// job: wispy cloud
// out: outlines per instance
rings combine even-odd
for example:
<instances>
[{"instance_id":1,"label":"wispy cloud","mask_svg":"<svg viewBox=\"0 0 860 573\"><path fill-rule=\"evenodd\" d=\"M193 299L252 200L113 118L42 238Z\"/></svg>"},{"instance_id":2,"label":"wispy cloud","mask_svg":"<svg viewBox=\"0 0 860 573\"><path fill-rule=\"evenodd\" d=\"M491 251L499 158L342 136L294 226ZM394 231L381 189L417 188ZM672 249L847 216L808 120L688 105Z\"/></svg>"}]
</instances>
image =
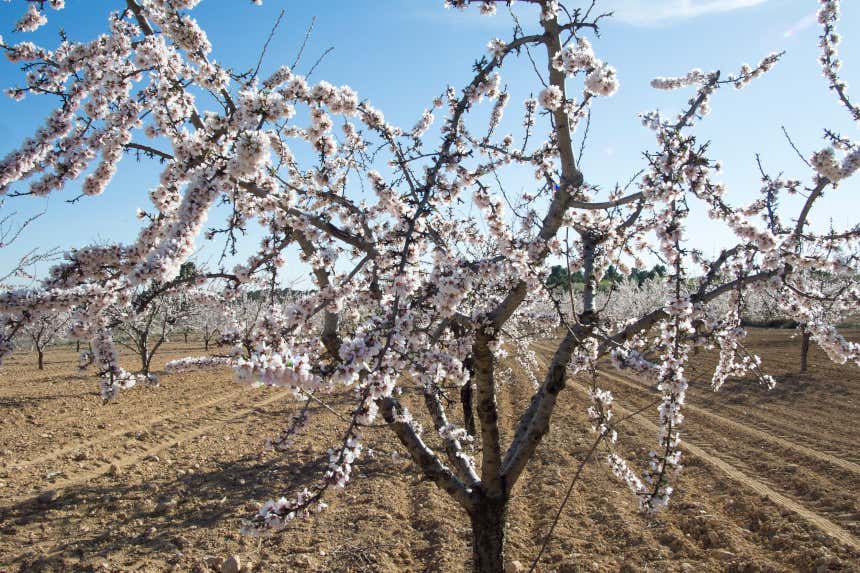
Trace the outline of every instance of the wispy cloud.
<instances>
[{"instance_id":1,"label":"wispy cloud","mask_svg":"<svg viewBox=\"0 0 860 573\"><path fill-rule=\"evenodd\" d=\"M602 9L613 10L617 19L629 24L641 26L651 26L713 14L747 8L762 4L768 0L606 0L597 4Z\"/></svg>"},{"instance_id":2,"label":"wispy cloud","mask_svg":"<svg viewBox=\"0 0 860 573\"><path fill-rule=\"evenodd\" d=\"M785 38L789 38L806 29L816 24L817 22L817 12L811 12L784 31L783 35Z\"/></svg>"}]
</instances>

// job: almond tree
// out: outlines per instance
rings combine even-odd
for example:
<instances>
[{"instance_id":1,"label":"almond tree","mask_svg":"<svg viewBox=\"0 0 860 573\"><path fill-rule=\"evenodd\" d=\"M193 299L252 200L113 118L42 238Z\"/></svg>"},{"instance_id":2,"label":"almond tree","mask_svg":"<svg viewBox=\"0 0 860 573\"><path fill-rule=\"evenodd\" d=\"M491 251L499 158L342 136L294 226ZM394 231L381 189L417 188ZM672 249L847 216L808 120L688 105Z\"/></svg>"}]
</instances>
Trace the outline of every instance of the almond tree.
<instances>
[{"instance_id":1,"label":"almond tree","mask_svg":"<svg viewBox=\"0 0 860 573\"><path fill-rule=\"evenodd\" d=\"M743 302L742 315L754 325L771 325L775 323L796 327L801 338L799 370L802 374L808 371L808 356L813 333L807 323L814 325L823 323L839 324L850 319L856 314L860 297L856 275L850 271L837 274L825 272L796 273L792 281L772 289L761 289L750 293ZM786 290L802 290L807 297L814 297L819 303L813 308L804 308L790 302L786 305Z\"/></svg>"},{"instance_id":2,"label":"almond tree","mask_svg":"<svg viewBox=\"0 0 860 573\"><path fill-rule=\"evenodd\" d=\"M620 282L604 292L598 293L596 306L601 309L601 313L609 319L614 320L621 326L628 322L663 306L671 297L671 284L663 278L656 277L640 282L634 278L629 278Z\"/></svg>"},{"instance_id":3,"label":"almond tree","mask_svg":"<svg viewBox=\"0 0 860 573\"><path fill-rule=\"evenodd\" d=\"M22 279L33 280L33 267L39 263L52 260L58 255L57 250L51 249L41 252L37 249L33 249L21 255L10 267L0 269L0 291L13 289L13 283ZM45 213L40 213L22 220L17 217L17 213L6 208L6 199L0 192L0 252L8 248L20 238L26 229ZM2 362L2 356L12 350L11 341L25 325L24 321L17 320L12 316L5 316L0 310L0 362Z\"/></svg>"},{"instance_id":4,"label":"almond tree","mask_svg":"<svg viewBox=\"0 0 860 573\"><path fill-rule=\"evenodd\" d=\"M152 359L164 343L169 341L170 334L177 331L188 318L191 306L185 295L163 293L152 296L151 291L158 290L161 285L153 284L148 289L137 293L130 304L122 306L114 306L106 310L106 314L111 318L110 328L118 344L132 351L140 361L140 369L137 373L149 384L158 385L158 377L151 372ZM149 298L148 304L141 310L133 303L143 298Z\"/></svg>"},{"instance_id":5,"label":"almond tree","mask_svg":"<svg viewBox=\"0 0 860 573\"><path fill-rule=\"evenodd\" d=\"M189 299L201 306L189 311L193 322L199 325L205 342L205 350L209 349L208 343L217 335L215 342L218 347L227 349L227 352L208 356L182 358L168 362L166 368L173 371L179 371L196 368L219 367L226 365L237 366L240 360L249 360L257 351L257 346L265 340L260 337L261 332L265 332L267 322L275 315L282 316L284 308L283 294L261 290L260 284L248 283L237 289L227 289L221 294L207 290L191 291Z\"/></svg>"},{"instance_id":6,"label":"almond tree","mask_svg":"<svg viewBox=\"0 0 860 573\"><path fill-rule=\"evenodd\" d=\"M620 86L619 75L591 44L603 18L598 1L563 5L556 0L448 0L447 5L466 10L472 3L489 16L508 4L518 9L511 37L491 40L465 88L446 87L410 129L399 128L349 87L315 83L285 65L268 76L225 69L210 58L213 47L190 13L196 0L126 0L123 10L109 17L110 31L90 42L64 41L53 51L27 42L2 45L8 57L25 68L24 84L9 91L15 97L57 97L60 105L34 135L0 163L0 191L16 196L52 194L80 176L86 201L105 191L125 151L160 160L161 176L137 240L128 245L82 248L56 267L39 288L0 295L0 309L9 325L55 309L86 303L77 326L92 337L105 395L111 397L128 380L118 364L105 310L128 300L134 289L157 280L181 289L195 279L174 280L212 206L219 201L233 208L226 226L207 236L225 235L229 247L250 219L259 222L268 235L245 264L208 274L227 280L232 288L263 276L274 298L287 247L295 246L315 285L286 308L271 304L254 324L247 355L233 359L240 381L290 387L307 402L346 387L356 399L323 476L304 491L269 502L246 523L248 533L282 529L324 507L325 493L345 486L362 451L363 427L382 424L395 435L422 473L459 503L473 526L472 568L480 572L502 572L509 501L544 434L570 375L590 378L594 448L649 512L666 506L672 491L670 479L680 467L680 429L687 382L683 369L695 345L708 342L721 352L712 382L716 390L727 377L752 372L769 384L757 358L743 351L739 303L750 290L780 288L780 304L806 316L812 337L833 360L859 362L860 350L818 312L822 300L794 278L801 271L857 272L857 228L816 233L816 205L824 193L840 194L839 184L860 167L860 146L829 131L804 181L765 177L760 193L741 206L728 201L718 163L694 132L722 88L742 88L778 63L779 53L733 72L699 71L653 80L653 88L691 92L676 114L644 113L640 119L656 138L633 185L598 186L578 160L577 142L589 113L605 113ZM608 355L616 366L652 380L661 393L658 443L640 471L617 453L611 394L594 385L597 361ZM619 325L597 306L598 286L608 267L643 269L651 251L667 269L668 301ZM837 1L821 0L822 66L828 82L855 123L860 116L837 74ZM711 259L691 246L685 223L694 211L705 211L736 237ZM502 382L535 384L531 402L518 416L513 440L501 440L497 396ZM550 267L561 259L584 279L566 314L557 293L545 287ZM514 105L501 77L507 67L534 69L536 97ZM460 395L473 397L475 428L471 433L449 407ZM45 3L30 3L17 29L34 29L46 23ZM548 365L536 361L531 342L549 337L553 351ZM517 193L508 182L523 170L534 174L533 186ZM504 354L519 362L527 380L513 378L501 363ZM801 209L791 213L782 197L803 193ZM707 303L726 296L729 311L717 316ZM304 425L299 415L285 436Z\"/></svg>"},{"instance_id":7,"label":"almond tree","mask_svg":"<svg viewBox=\"0 0 860 573\"><path fill-rule=\"evenodd\" d=\"M37 357L37 366L39 370L44 370L44 351L68 331L70 316L68 312L44 313L36 319L25 324L21 330L20 335L30 342L33 349L36 353Z\"/></svg>"},{"instance_id":8,"label":"almond tree","mask_svg":"<svg viewBox=\"0 0 860 573\"><path fill-rule=\"evenodd\" d=\"M204 344L204 349L208 351L211 343L217 339L227 328L228 320L225 310L226 301L215 293L207 291L199 291L191 294L189 298L193 308L188 311L188 325L199 332Z\"/></svg>"}]
</instances>

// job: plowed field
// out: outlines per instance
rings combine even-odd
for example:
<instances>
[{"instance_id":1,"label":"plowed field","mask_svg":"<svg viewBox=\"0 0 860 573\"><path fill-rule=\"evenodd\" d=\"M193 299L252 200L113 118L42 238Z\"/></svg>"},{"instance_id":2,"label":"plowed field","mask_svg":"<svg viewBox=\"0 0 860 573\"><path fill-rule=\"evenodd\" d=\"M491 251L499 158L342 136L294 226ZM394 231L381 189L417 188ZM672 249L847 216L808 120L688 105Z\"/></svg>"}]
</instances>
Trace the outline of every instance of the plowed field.
<instances>
[{"instance_id":1,"label":"plowed field","mask_svg":"<svg viewBox=\"0 0 860 573\"><path fill-rule=\"evenodd\" d=\"M309 521L298 522L279 536L260 541L239 535L240 520L256 509L256 503L303 487L326 462L326 449L337 442L342 424L331 411L312 405L311 421L287 455L264 450L265 440L288 425L299 404L285 390L240 388L226 370L161 375L160 388L138 387L122 393L114 404L102 405L92 373L77 373L75 352L57 348L46 353L46 370L35 370L35 357L17 353L0 368L0 571L215 571L220 560L235 553L246 571L465 571L470 553L468 519L446 495L421 478L385 429L366 430L367 456L363 457L348 488L328 499L332 507ZM860 571L860 369L831 364L817 348L811 350L809 374L797 374L800 342L790 331L754 330L749 340L779 384L770 392L751 380L731 381L718 394L709 390L706 372L716 358L704 352L695 358L684 429L685 465L669 509L653 518L638 513L635 500L599 460L588 463L538 570L543 572L610 571ZM590 447L584 380L570 380L554 416L552 428L517 487L510 517L508 556L526 566L536 554L575 469ZM622 425L621 450L635 466L644 461L656 438L655 390L606 368L597 381L616 396L619 417L645 408ZM531 386L525 382L501 387L501 425L509 440L516 417L531 396ZM156 362L203 353L191 343L169 345ZM329 402L336 411L348 412L348 395ZM546 359L546 344L535 348Z\"/></svg>"}]
</instances>

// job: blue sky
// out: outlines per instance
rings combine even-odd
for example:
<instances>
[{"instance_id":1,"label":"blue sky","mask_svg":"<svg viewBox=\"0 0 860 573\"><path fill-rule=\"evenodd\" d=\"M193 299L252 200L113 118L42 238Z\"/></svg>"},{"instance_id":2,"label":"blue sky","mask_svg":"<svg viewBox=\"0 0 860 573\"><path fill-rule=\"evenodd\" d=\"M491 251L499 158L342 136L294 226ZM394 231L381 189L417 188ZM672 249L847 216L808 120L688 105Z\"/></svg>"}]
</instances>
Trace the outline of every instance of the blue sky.
<instances>
[{"instance_id":1,"label":"blue sky","mask_svg":"<svg viewBox=\"0 0 860 573\"><path fill-rule=\"evenodd\" d=\"M675 112L687 99L689 92L658 92L648 86L651 77L682 74L694 67L734 72L744 61L753 64L772 51L787 50L785 58L773 71L741 92L723 89L712 100L713 113L699 126L699 138L712 140L712 157L722 160L731 197L743 202L755 198L759 184L754 155L759 152L766 167L801 177L808 173L787 143L780 128L784 125L806 155L822 146L821 129L828 126L856 139L856 129L825 86L817 61L817 26L814 19L816 0L604 0L597 5L616 10L616 16L602 25L601 39L593 40L596 55L617 68L622 89L612 98L596 102L589 141L582 167L589 181L608 187L626 180L642 166L641 152L654 146L649 132L640 126L635 114L653 109ZM310 20L316 16L315 28L298 71L304 73L329 46L334 48L311 78L350 85L384 112L389 121L409 129L433 99L449 84L459 88L470 79L471 64L485 53L488 39L511 37L512 23L504 8L494 17L479 16L477 7L464 12L442 8L443 0L265 0L262 8L234 0L205 0L194 12L214 46L214 58L239 70L254 66L263 43L281 8L287 13L264 61L263 72L293 61ZM0 271L29 248L70 247L97 241L132 241L140 225L134 216L136 207L149 208L147 193L157 179L158 165L126 157L120 165L119 174L103 196L70 205L64 201L78 194L73 187L46 198L9 199L3 210L16 210L20 217L46 210L18 244L0 251ZM98 13L97 4L107 10L125 3L84 0L68 0L66 10L53 14L49 24L31 35L10 32L25 3L17 0L0 4L0 27L8 43L28 39L53 48L60 25L75 39L91 38L105 28L106 16ZM5 155L37 128L52 102L34 97L19 103L0 96L0 155ZM850 32L860 30L860 1L843 1L841 52L846 58L843 74L849 85L860 83L860 43ZM849 180L824 203L818 226L844 227L857 223L860 206L856 182ZM519 101L541 88L525 60L503 70L503 80L513 95L508 115L518 122ZM691 220L691 242L709 254L725 243L728 235L701 217ZM4 88L20 83L20 72L4 58L0 63L0 85ZM201 237L199 260L215 262L221 246L205 245ZM531 6L518 9L524 23L534 20ZM513 186L530 186L531 181L514 178ZM252 249L258 238L252 236L243 248ZM210 224L222 223L213 215Z\"/></svg>"}]
</instances>

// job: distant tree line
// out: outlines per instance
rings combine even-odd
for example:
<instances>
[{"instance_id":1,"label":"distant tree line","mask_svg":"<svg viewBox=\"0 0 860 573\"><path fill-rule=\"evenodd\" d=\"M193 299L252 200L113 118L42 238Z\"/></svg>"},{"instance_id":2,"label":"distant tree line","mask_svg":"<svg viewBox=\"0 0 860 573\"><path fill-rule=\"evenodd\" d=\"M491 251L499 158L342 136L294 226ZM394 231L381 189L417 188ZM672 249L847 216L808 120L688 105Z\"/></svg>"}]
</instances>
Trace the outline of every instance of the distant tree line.
<instances>
[{"instance_id":1,"label":"distant tree line","mask_svg":"<svg viewBox=\"0 0 860 573\"><path fill-rule=\"evenodd\" d=\"M614 264L608 267L601 280L599 286L606 287L622 282L626 278L640 286L645 282L657 277L664 277L668 271L663 264L655 264L650 270L634 269L625 277ZM546 285L551 289L560 288L565 290L576 284L582 285L585 281L583 272L580 270L573 272L561 265L554 265L546 281Z\"/></svg>"}]
</instances>

